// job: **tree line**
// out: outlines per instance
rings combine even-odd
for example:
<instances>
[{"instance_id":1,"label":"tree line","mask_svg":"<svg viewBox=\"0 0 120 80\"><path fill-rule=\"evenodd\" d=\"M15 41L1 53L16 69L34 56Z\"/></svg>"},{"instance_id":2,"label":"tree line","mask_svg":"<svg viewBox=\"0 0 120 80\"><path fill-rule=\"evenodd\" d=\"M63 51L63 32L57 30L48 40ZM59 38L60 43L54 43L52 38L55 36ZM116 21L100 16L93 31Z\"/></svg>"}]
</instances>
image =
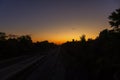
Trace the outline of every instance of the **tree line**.
<instances>
[{"instance_id":1,"label":"tree line","mask_svg":"<svg viewBox=\"0 0 120 80\"><path fill-rule=\"evenodd\" d=\"M109 22L112 28L113 29L105 29L99 33L99 36L95 39L94 40L92 39L86 40L84 34L80 39L82 40L78 41L74 41L65 43L62 45L62 50L63 54L62 54L64 58L63 58L69 72L68 73L68 80L74 80L74 77L73 78L69 78L69 76L73 76L78 77L80 80L82 75L88 78L87 80L120 80L120 9L118 9L115 11L108 17L110 21ZM80 73L82 72L83 74Z\"/></svg>"},{"instance_id":2,"label":"tree line","mask_svg":"<svg viewBox=\"0 0 120 80\"><path fill-rule=\"evenodd\" d=\"M42 55L42 52L55 48L57 46L53 43L49 43L48 41L34 42L32 41L31 36L27 35L18 36L16 35L7 34L3 32L0 32L0 56L1 58L5 57L10 58L8 57L12 57L24 55L29 55L38 53Z\"/></svg>"}]
</instances>

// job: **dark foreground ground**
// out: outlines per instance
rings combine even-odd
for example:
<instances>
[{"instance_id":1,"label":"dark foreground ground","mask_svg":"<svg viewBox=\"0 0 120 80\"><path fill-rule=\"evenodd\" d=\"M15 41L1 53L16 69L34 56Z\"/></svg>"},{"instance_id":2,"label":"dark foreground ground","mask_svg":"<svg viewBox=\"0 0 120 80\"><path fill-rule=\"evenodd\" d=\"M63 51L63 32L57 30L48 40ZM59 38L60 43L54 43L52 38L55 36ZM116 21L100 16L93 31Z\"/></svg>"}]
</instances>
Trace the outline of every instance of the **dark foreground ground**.
<instances>
[{"instance_id":1,"label":"dark foreground ground","mask_svg":"<svg viewBox=\"0 0 120 80\"><path fill-rule=\"evenodd\" d=\"M69 64L67 64L63 56L63 55L65 52L66 51L62 51L62 50L59 46L59 48L49 51L48 54L42 56L38 54L37 55L27 56L28 55L19 57L12 58L5 60L1 60L0 63L0 80L89 80L87 79L88 77L87 72L81 65L81 68L78 68L71 65L70 67Z\"/></svg>"},{"instance_id":2,"label":"dark foreground ground","mask_svg":"<svg viewBox=\"0 0 120 80\"><path fill-rule=\"evenodd\" d=\"M80 55L77 54L76 48L71 47L71 50L68 45L68 47L64 46L60 46L51 50L46 51L35 54L29 55L24 55L10 58L2 60L0 60L0 80L119 80L120 78L120 65L117 63L112 63L114 60L107 56L107 58L104 54L104 56L100 56L99 54L98 58L94 53L95 57L88 51L86 51L85 52L84 48L80 50L82 50L84 50L84 54L83 51L81 51ZM40 54L44 54L45 55L40 55ZM111 59L108 59L109 58ZM111 60L113 61L110 61Z\"/></svg>"}]
</instances>

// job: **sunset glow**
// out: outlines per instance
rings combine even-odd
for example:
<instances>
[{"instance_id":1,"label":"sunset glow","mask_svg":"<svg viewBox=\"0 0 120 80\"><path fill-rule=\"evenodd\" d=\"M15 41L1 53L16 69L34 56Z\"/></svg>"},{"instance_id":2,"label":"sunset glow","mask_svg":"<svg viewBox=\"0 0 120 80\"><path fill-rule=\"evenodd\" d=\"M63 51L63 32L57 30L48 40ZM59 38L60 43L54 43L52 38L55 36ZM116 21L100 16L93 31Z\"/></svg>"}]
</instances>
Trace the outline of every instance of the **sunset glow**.
<instances>
[{"instance_id":1,"label":"sunset glow","mask_svg":"<svg viewBox=\"0 0 120 80\"><path fill-rule=\"evenodd\" d=\"M9 34L13 34L22 35L27 34L31 35L32 38L34 42L38 41L42 41L47 40L50 42L59 43L57 44L62 43L67 41L71 41L72 39L79 40L80 40L80 36L84 35L82 34L86 35L86 39L91 38L95 39L97 35L98 36L100 31L109 27L108 20L108 15L114 10L118 8L120 4L119 4L118 0L103 0L105 1L99 0L88 1L86 0L69 0L71 1L63 0L58 1L46 0L48 1L40 0L34 0L30 1L26 0L18 0L20 1L12 0L1 0L0 3L0 26L0 30L1 32L5 32Z\"/></svg>"}]
</instances>

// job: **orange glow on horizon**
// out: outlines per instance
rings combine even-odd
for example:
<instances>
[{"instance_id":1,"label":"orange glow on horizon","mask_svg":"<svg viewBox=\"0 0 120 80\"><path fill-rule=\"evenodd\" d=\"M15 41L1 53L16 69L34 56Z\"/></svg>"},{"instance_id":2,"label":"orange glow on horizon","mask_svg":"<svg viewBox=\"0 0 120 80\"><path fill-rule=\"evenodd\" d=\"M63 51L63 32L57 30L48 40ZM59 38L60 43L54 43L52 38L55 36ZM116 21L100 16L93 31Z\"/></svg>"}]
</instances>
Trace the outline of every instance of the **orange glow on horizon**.
<instances>
[{"instance_id":1,"label":"orange glow on horizon","mask_svg":"<svg viewBox=\"0 0 120 80\"><path fill-rule=\"evenodd\" d=\"M47 40L48 42L57 44L58 45L62 44L66 42L68 41L64 41L60 40L62 41L58 40L60 41L54 40ZM45 40L34 40L33 38L33 42L38 42L47 41Z\"/></svg>"},{"instance_id":2,"label":"orange glow on horizon","mask_svg":"<svg viewBox=\"0 0 120 80\"><path fill-rule=\"evenodd\" d=\"M74 39L76 41L80 41L80 37L83 35L77 37L63 36L62 37L60 36L54 37L50 39L49 38L47 39L37 38L33 38L33 42L37 42L38 40L38 42L45 41L47 40L48 42L58 44L59 45L64 43L68 41L72 41ZM86 40L88 40L90 38L95 39L96 37L96 35L91 35L91 37L90 37L86 35ZM61 38L56 38L59 37Z\"/></svg>"}]
</instances>

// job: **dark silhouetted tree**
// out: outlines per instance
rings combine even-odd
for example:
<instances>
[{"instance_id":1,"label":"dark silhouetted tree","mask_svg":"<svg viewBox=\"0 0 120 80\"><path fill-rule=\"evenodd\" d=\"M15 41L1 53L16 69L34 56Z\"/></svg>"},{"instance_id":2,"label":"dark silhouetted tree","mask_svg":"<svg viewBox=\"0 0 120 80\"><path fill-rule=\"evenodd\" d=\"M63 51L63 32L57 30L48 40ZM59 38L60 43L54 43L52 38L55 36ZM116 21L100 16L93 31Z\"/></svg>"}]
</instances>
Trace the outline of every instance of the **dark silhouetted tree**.
<instances>
[{"instance_id":1,"label":"dark silhouetted tree","mask_svg":"<svg viewBox=\"0 0 120 80\"><path fill-rule=\"evenodd\" d=\"M99 37L103 39L108 37L109 33L110 32L106 29L102 31L101 31L99 35Z\"/></svg>"},{"instance_id":2,"label":"dark silhouetted tree","mask_svg":"<svg viewBox=\"0 0 120 80\"><path fill-rule=\"evenodd\" d=\"M111 26L112 27L115 29L118 29L120 26L120 9L115 9L117 10L112 13L111 14L108 18L111 20L109 22Z\"/></svg>"},{"instance_id":3,"label":"dark silhouetted tree","mask_svg":"<svg viewBox=\"0 0 120 80\"><path fill-rule=\"evenodd\" d=\"M28 35L24 35L19 37L18 36L18 41L22 43L32 43L31 37Z\"/></svg>"},{"instance_id":4,"label":"dark silhouetted tree","mask_svg":"<svg viewBox=\"0 0 120 80\"><path fill-rule=\"evenodd\" d=\"M23 52L26 51L30 51L32 47L32 41L30 36L28 35L25 35L18 37L17 41L18 40L19 47L20 49L19 50Z\"/></svg>"},{"instance_id":5,"label":"dark silhouetted tree","mask_svg":"<svg viewBox=\"0 0 120 80\"><path fill-rule=\"evenodd\" d=\"M1 32L0 33L0 41L2 41L6 40L6 36L7 38L6 34L7 33Z\"/></svg>"},{"instance_id":6,"label":"dark silhouetted tree","mask_svg":"<svg viewBox=\"0 0 120 80\"><path fill-rule=\"evenodd\" d=\"M85 37L87 36L83 35L80 37L80 41L84 43L85 41L86 43L86 38Z\"/></svg>"}]
</instances>

